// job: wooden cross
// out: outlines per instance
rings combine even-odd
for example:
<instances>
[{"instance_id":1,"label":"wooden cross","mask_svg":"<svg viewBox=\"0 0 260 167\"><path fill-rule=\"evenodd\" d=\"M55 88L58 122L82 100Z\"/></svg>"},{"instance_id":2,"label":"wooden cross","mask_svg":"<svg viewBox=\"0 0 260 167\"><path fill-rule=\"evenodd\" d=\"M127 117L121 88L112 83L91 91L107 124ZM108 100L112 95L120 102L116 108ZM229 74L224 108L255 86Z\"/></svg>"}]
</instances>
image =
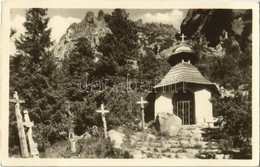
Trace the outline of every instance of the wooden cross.
<instances>
[{"instance_id":1,"label":"wooden cross","mask_svg":"<svg viewBox=\"0 0 260 167\"><path fill-rule=\"evenodd\" d=\"M14 99L10 99L10 102L12 102L16 104L17 106L18 104L18 108L19 107L21 103L25 103L25 101L24 100L20 100L18 96L18 94L15 90L13 97L14 97Z\"/></svg>"},{"instance_id":2,"label":"wooden cross","mask_svg":"<svg viewBox=\"0 0 260 167\"><path fill-rule=\"evenodd\" d=\"M73 116L72 115L70 111L70 108L69 101L67 101L65 102L66 106L66 110L65 108L67 114L68 114L69 117Z\"/></svg>"},{"instance_id":3,"label":"wooden cross","mask_svg":"<svg viewBox=\"0 0 260 167\"><path fill-rule=\"evenodd\" d=\"M184 39L186 37L183 33L181 36L182 40L182 42L185 42Z\"/></svg>"},{"instance_id":4,"label":"wooden cross","mask_svg":"<svg viewBox=\"0 0 260 167\"><path fill-rule=\"evenodd\" d=\"M21 150L21 153L22 157L27 158L29 157L28 148L26 138L23 122L23 120L20 110L20 105L21 103L25 103L25 101L24 100L20 100L18 96L18 94L15 90L13 97L14 97L14 99L10 99L10 102L15 103L15 112L17 125L19 138Z\"/></svg>"},{"instance_id":5,"label":"wooden cross","mask_svg":"<svg viewBox=\"0 0 260 167\"><path fill-rule=\"evenodd\" d=\"M34 123L30 121L29 115L27 110L25 110L23 111L24 115L24 120L26 121L22 124L25 124L23 125L29 128L27 134L29 146L31 154L33 158L39 158L38 144L34 142L32 135L32 128L34 125Z\"/></svg>"},{"instance_id":6,"label":"wooden cross","mask_svg":"<svg viewBox=\"0 0 260 167\"><path fill-rule=\"evenodd\" d=\"M71 112L70 111L70 106L69 101L64 102L66 103L66 111L68 115L69 120L68 121L68 129L69 133L68 134L68 139L70 143L70 145L71 153L75 153L76 151L76 144L74 130L73 121L72 116L73 116Z\"/></svg>"},{"instance_id":7,"label":"wooden cross","mask_svg":"<svg viewBox=\"0 0 260 167\"><path fill-rule=\"evenodd\" d=\"M144 131L144 104L148 103L148 102L143 100L143 97L141 97L141 100L136 103L141 105L142 115L142 128Z\"/></svg>"},{"instance_id":8,"label":"wooden cross","mask_svg":"<svg viewBox=\"0 0 260 167\"><path fill-rule=\"evenodd\" d=\"M104 104L101 104L101 110L96 110L96 112L101 113L102 117L103 124L104 130L104 134L106 139L108 137L107 134L107 126L105 116L106 113L109 113L109 110L105 110L104 108Z\"/></svg>"}]
</instances>

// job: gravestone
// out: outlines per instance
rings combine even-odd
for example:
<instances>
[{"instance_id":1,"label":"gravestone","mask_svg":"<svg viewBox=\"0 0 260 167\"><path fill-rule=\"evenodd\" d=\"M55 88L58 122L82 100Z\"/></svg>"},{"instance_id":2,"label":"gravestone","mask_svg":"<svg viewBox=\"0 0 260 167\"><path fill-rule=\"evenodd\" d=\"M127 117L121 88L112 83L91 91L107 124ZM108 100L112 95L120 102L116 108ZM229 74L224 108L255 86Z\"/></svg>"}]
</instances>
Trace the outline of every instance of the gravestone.
<instances>
[{"instance_id":1,"label":"gravestone","mask_svg":"<svg viewBox=\"0 0 260 167\"><path fill-rule=\"evenodd\" d=\"M27 135L27 137L29 145L30 152L32 157L35 158L39 158L38 144L34 142L32 135L32 128L34 125L34 123L30 121L29 114L28 116L28 111L26 110L23 111L24 115L24 121L23 125L28 128Z\"/></svg>"},{"instance_id":2,"label":"gravestone","mask_svg":"<svg viewBox=\"0 0 260 167\"><path fill-rule=\"evenodd\" d=\"M20 100L18 96L18 94L15 90L14 96L13 94L14 99L10 99L10 102L15 103L15 112L17 125L19 138L20 143L21 153L22 157L27 158L29 157L28 148L27 144L26 137L25 133L24 128L22 117L20 110L20 103L25 103L25 101L24 100Z\"/></svg>"},{"instance_id":3,"label":"gravestone","mask_svg":"<svg viewBox=\"0 0 260 167\"><path fill-rule=\"evenodd\" d=\"M106 112L107 113L109 113L109 111L104 109L104 104L101 104L101 110L96 110L96 112L101 113L102 119L104 130L104 135L106 139L108 137L107 132L107 125L105 117Z\"/></svg>"}]
</instances>

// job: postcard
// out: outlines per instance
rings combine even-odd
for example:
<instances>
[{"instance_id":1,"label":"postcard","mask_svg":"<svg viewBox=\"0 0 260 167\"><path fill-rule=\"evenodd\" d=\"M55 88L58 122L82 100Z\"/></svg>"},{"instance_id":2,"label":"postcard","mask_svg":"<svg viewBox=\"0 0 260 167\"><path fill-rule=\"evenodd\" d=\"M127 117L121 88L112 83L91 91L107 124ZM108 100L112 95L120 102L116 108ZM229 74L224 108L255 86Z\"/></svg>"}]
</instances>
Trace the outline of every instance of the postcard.
<instances>
[{"instance_id":1,"label":"postcard","mask_svg":"<svg viewBox=\"0 0 260 167\"><path fill-rule=\"evenodd\" d=\"M1 160L2 166L199 166L258 166L259 159L259 7L257 2L251 1L216 2L174 1L136 1L124 0L120 1L44 0L30 1L7 0L2 2L2 48L1 71Z\"/></svg>"}]
</instances>

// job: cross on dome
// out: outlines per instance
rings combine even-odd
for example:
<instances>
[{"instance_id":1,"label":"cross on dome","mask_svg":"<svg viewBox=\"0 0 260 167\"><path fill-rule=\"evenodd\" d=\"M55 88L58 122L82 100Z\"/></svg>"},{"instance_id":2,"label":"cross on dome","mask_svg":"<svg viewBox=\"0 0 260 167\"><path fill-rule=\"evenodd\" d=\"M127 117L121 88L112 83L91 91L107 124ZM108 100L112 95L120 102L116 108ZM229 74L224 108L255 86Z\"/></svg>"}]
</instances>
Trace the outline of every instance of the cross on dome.
<instances>
[{"instance_id":1,"label":"cross on dome","mask_svg":"<svg viewBox=\"0 0 260 167\"><path fill-rule=\"evenodd\" d=\"M185 42L184 39L186 37L183 33L181 36L182 40L182 42Z\"/></svg>"}]
</instances>

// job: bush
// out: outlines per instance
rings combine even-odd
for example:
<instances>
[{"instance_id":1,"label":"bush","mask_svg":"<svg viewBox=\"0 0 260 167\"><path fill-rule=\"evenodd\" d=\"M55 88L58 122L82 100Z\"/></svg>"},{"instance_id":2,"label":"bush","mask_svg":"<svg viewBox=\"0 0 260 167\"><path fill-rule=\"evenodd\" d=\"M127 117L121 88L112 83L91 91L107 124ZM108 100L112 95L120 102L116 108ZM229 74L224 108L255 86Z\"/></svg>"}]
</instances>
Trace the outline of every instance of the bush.
<instances>
[{"instance_id":1,"label":"bush","mask_svg":"<svg viewBox=\"0 0 260 167\"><path fill-rule=\"evenodd\" d=\"M141 111L140 106L136 103L139 99L140 97L140 93L139 93L134 90L132 91L134 92L129 92L124 88L119 91L109 90L105 91L99 96L98 103L104 102L105 106L105 110L106 109L110 111L106 116L108 126L108 130L113 129L119 126L125 126L132 129L133 130L137 128L138 124L132 124L137 121L135 120L137 119L141 120ZM122 83L125 84L127 83Z\"/></svg>"},{"instance_id":2,"label":"bush","mask_svg":"<svg viewBox=\"0 0 260 167\"><path fill-rule=\"evenodd\" d=\"M245 97L240 94L236 94L235 96L217 100L214 104L215 110L218 114L218 115L223 116L223 125L220 135L221 133L224 140L225 138L225 142L222 145L225 147L222 149L239 149L241 154L242 153L247 154L252 154L252 144L251 140L252 136L252 122L251 103L248 98Z\"/></svg>"},{"instance_id":3,"label":"bush","mask_svg":"<svg viewBox=\"0 0 260 167\"><path fill-rule=\"evenodd\" d=\"M204 152L200 152L195 155L195 157L202 159L216 159L216 157L215 153L211 152L207 152L203 151Z\"/></svg>"}]
</instances>

